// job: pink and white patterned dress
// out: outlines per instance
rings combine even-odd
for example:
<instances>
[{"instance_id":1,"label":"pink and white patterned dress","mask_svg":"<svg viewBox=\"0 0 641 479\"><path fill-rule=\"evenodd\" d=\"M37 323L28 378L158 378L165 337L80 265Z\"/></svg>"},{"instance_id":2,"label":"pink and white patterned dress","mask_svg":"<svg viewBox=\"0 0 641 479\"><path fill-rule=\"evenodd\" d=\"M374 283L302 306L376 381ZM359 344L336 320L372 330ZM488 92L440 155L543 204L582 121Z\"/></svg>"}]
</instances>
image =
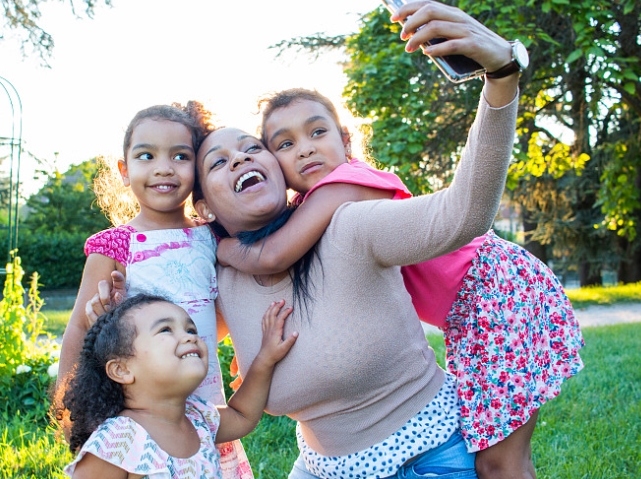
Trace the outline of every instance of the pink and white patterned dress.
<instances>
[{"instance_id":1,"label":"pink and white patterned dress","mask_svg":"<svg viewBox=\"0 0 641 479\"><path fill-rule=\"evenodd\" d=\"M213 404L225 404L221 372L217 356L217 336L216 313L214 301L218 294L215 264L216 243L208 225L179 229L165 229L140 232L128 225L123 225L94 234L85 243L85 254L101 254L119 262L126 268L126 284L128 295L144 293L162 296L185 309L195 323L200 336L207 345L209 352L209 368L207 376L194 393ZM241 443L237 440L231 443L218 444L224 479L253 479L253 474Z\"/></svg>"},{"instance_id":2,"label":"pink and white patterned dress","mask_svg":"<svg viewBox=\"0 0 641 479\"><path fill-rule=\"evenodd\" d=\"M186 416L193 424L200 440L199 450L192 456L187 458L173 457L166 452L152 439L144 428L130 417L120 416L109 418L98 427L84 444L74 461L65 468L64 472L71 478L79 461L88 453L93 455L132 474L140 474L149 479L223 479L218 450L215 446L214 441L219 425L220 417L215 405L192 395L186 401Z\"/></svg>"}]
</instances>

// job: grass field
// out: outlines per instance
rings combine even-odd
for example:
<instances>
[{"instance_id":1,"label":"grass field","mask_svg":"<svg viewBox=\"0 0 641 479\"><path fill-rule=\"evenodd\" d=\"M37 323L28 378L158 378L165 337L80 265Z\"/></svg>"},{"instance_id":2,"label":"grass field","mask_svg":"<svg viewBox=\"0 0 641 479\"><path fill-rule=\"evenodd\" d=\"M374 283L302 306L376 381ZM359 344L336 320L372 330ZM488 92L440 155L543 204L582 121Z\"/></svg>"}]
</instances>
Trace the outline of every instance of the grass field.
<instances>
[{"instance_id":1,"label":"grass field","mask_svg":"<svg viewBox=\"0 0 641 479\"><path fill-rule=\"evenodd\" d=\"M638 479L641 475L641 364L641 323L635 323L584 329L585 346L581 353L586 368L565 384L561 395L542 408L532 444L533 456L539 479ZM11 423L0 425L0 479L56 479L64 477L61 472L62 468L72 457L55 435L53 429L42 430L15 417ZM284 416L278 418L265 415L258 428L243 440L249 458L257 479L284 479L297 455L294 433L294 422ZM605 292L594 288L583 298L575 300L572 289L567 293L575 301L580 301L581 307L591 304L608 304L625 301L641 301L640 284L632 288L616 287L623 291L607 288ZM60 312L62 319L49 317L48 331L60 335L70 312ZM428 335L442 366L445 353L441 335ZM608 293L616 294L616 302L607 297Z\"/></svg>"}]
</instances>

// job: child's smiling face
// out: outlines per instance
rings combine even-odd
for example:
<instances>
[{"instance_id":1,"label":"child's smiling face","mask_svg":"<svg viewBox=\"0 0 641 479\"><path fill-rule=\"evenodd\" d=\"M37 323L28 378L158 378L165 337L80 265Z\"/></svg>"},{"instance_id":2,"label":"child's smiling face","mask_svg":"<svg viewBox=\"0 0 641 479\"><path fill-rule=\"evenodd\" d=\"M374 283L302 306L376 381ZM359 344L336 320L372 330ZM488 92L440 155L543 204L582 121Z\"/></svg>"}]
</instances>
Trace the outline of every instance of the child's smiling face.
<instances>
[{"instance_id":1,"label":"child's smiling face","mask_svg":"<svg viewBox=\"0 0 641 479\"><path fill-rule=\"evenodd\" d=\"M298 100L288 106L274 110L264 124L264 135L269 149L277 158L289 187L300 193L304 194L341 164L347 162L347 150L350 136L343 134L326 107L316 101L306 100Z\"/></svg>"},{"instance_id":2,"label":"child's smiling face","mask_svg":"<svg viewBox=\"0 0 641 479\"><path fill-rule=\"evenodd\" d=\"M159 120L149 118L140 122L133 131L130 146L127 151L126 160L119 162L119 168L125 186L130 186L142 209L152 211L165 213L183 209L186 201L193 188L195 177L195 154L190 130L184 124L163 119Z\"/></svg>"},{"instance_id":3,"label":"child's smiling face","mask_svg":"<svg viewBox=\"0 0 641 479\"><path fill-rule=\"evenodd\" d=\"M136 382L145 382L151 388L169 393L179 391L190 395L206 376L208 369L208 353L207 346L198 335L197 329L192 319L181 307L169 302L157 302L142 306L131 314L137 333L133 344L135 356L127 359L127 366L133 374Z\"/></svg>"}]
</instances>

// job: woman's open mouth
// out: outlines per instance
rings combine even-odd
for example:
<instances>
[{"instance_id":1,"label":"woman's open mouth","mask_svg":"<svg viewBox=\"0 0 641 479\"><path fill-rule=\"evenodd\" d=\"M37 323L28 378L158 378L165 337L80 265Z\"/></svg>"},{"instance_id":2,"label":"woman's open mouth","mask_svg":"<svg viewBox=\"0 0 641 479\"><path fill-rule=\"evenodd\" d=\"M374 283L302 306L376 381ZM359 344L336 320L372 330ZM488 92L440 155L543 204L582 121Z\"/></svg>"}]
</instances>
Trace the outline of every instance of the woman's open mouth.
<instances>
[{"instance_id":1,"label":"woman's open mouth","mask_svg":"<svg viewBox=\"0 0 641 479\"><path fill-rule=\"evenodd\" d=\"M236 193L244 191L245 189L255 185L261 182L265 181L265 177L261 173L257 171L251 171L244 174L240 177L236 183L235 188Z\"/></svg>"}]
</instances>

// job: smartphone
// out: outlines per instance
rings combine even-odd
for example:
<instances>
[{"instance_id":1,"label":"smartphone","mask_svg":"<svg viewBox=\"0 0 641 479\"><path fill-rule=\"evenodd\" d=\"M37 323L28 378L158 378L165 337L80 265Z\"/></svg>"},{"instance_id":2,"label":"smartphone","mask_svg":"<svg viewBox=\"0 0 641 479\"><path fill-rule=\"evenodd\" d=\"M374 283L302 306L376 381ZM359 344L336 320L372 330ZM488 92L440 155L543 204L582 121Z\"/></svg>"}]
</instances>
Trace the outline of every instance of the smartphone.
<instances>
[{"instance_id":1,"label":"smartphone","mask_svg":"<svg viewBox=\"0 0 641 479\"><path fill-rule=\"evenodd\" d=\"M448 55L444 57L428 55L449 81L459 83L483 76L486 72L484 68L474 60L462 55ZM382 2L391 13L395 13L399 9L405 4L409 3L412 0L382 0ZM446 41L448 39L442 38L435 38L424 44L428 46Z\"/></svg>"}]
</instances>

